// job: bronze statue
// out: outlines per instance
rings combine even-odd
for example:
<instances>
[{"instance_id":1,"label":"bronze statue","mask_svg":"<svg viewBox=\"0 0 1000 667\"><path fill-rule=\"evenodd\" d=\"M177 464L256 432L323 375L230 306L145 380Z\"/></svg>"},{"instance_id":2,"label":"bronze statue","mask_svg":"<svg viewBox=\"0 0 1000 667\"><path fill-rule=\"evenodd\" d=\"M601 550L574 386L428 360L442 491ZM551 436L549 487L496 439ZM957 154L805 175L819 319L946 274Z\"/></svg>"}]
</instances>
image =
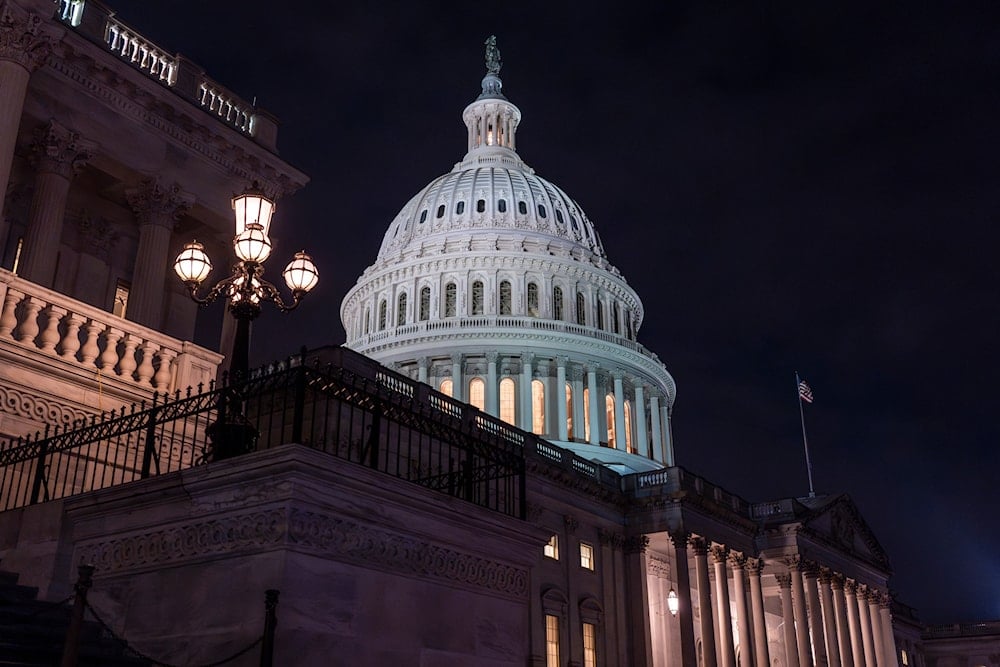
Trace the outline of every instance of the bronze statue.
<instances>
[{"instance_id":1,"label":"bronze statue","mask_svg":"<svg viewBox=\"0 0 1000 667\"><path fill-rule=\"evenodd\" d=\"M502 66L501 56L499 50L496 45L496 39L495 35L491 35L485 42L486 49L485 60L488 74L498 75Z\"/></svg>"}]
</instances>

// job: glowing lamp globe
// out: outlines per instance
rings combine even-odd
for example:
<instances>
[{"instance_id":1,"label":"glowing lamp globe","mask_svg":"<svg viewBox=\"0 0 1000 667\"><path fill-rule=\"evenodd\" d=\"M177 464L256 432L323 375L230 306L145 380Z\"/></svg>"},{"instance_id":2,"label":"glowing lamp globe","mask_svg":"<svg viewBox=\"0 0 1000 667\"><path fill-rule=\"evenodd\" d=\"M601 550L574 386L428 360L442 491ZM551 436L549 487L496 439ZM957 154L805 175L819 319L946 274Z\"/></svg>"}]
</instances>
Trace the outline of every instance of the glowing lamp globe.
<instances>
[{"instance_id":1,"label":"glowing lamp globe","mask_svg":"<svg viewBox=\"0 0 1000 667\"><path fill-rule=\"evenodd\" d=\"M668 609L672 616L677 616L679 609L679 603L678 594L672 589L668 592L667 599L667 605Z\"/></svg>"},{"instance_id":2,"label":"glowing lamp globe","mask_svg":"<svg viewBox=\"0 0 1000 667\"><path fill-rule=\"evenodd\" d=\"M295 254L293 259L285 268L283 273L287 286L294 292L306 293L313 289L318 282L318 270L308 254L303 251Z\"/></svg>"},{"instance_id":3,"label":"glowing lamp globe","mask_svg":"<svg viewBox=\"0 0 1000 667\"><path fill-rule=\"evenodd\" d=\"M235 197L232 201L232 206L235 214L236 230L237 237L244 233L250 225L257 224L261 226L265 237L269 236L269 227L275 207L274 201L266 197L263 192L255 185L251 189Z\"/></svg>"},{"instance_id":4,"label":"glowing lamp globe","mask_svg":"<svg viewBox=\"0 0 1000 667\"><path fill-rule=\"evenodd\" d=\"M183 282L199 284L206 279L212 269L212 264L201 243L194 241L186 244L174 263L174 270Z\"/></svg>"},{"instance_id":5,"label":"glowing lamp globe","mask_svg":"<svg viewBox=\"0 0 1000 667\"><path fill-rule=\"evenodd\" d=\"M243 232L234 239L234 249L236 254L242 261L260 264L268 258L271 252L271 244L261 225L257 223L250 223Z\"/></svg>"}]
</instances>

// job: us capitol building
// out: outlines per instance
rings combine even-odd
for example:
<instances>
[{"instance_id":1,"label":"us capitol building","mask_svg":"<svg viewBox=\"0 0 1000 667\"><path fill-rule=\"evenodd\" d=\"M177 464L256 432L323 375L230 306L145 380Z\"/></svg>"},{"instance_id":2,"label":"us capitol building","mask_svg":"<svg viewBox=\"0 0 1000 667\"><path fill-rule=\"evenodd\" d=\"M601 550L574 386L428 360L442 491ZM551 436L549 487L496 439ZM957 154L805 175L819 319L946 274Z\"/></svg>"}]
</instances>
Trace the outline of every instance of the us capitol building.
<instances>
[{"instance_id":1,"label":"us capitol building","mask_svg":"<svg viewBox=\"0 0 1000 667\"><path fill-rule=\"evenodd\" d=\"M277 154L278 121L225 88L194 63L148 40L97 0L0 0L0 177L7 185L0 230L0 588L17 581L18 595L0 595L0 611L21 623L3 646L16 646L33 620L18 607L29 592L53 604L70 596L80 563L96 567L89 602L109 632L147 656L172 664L206 664L255 646L263 590L280 590L274 664L692 667L975 667L1000 664L1000 624L927 627L891 595L889 558L850 497L835 495L751 502L676 464L671 426L676 387L663 361L639 342L644 305L606 254L595 224L569 195L525 164L515 143L522 113L502 92L500 52L489 38L481 93L461 112L468 134L465 157L409 200L389 226L374 261L341 302L346 345L318 349L239 380L216 381L224 355L191 343L198 307L169 268L194 237L213 258L233 252L231 196L254 182L272 203L304 186L309 179ZM231 426L240 428L242 450L224 458L214 449ZM259 664L252 650L230 664Z\"/></svg>"}]
</instances>

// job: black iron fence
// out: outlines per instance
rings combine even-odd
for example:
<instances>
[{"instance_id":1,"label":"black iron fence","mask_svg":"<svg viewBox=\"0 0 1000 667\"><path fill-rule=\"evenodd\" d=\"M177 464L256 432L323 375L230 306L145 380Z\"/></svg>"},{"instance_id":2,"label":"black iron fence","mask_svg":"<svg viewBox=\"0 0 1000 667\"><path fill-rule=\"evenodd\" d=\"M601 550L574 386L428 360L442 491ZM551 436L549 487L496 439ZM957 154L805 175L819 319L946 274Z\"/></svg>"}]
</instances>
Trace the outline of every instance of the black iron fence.
<instances>
[{"instance_id":1,"label":"black iron fence","mask_svg":"<svg viewBox=\"0 0 1000 667\"><path fill-rule=\"evenodd\" d=\"M256 371L240 383L221 382L198 391L153 397L153 402L74 423L0 445L0 511L93 491L287 443L298 443L511 516L525 516L525 449L540 450L551 446L540 439L343 348L333 348L308 361L306 354Z\"/></svg>"}]
</instances>

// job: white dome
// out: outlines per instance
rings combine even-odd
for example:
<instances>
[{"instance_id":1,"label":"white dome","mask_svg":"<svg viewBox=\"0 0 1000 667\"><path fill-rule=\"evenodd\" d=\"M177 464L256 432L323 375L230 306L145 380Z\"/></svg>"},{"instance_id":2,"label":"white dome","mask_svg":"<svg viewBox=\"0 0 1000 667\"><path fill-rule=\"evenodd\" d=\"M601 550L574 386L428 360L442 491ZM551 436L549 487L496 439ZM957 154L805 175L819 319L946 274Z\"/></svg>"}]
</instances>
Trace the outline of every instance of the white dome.
<instances>
[{"instance_id":1,"label":"white dome","mask_svg":"<svg viewBox=\"0 0 1000 667\"><path fill-rule=\"evenodd\" d=\"M340 309L349 347L561 445L598 462L645 471L673 463L669 421L675 394L674 382L657 356L636 341L644 310L638 296L608 259L594 225L579 205L560 188L535 174L515 152L515 135L522 113L500 93L499 54L488 40L487 65L482 94L462 112L468 131L468 152L452 171L433 180L406 204L388 227L377 257L345 297Z\"/></svg>"}]
</instances>

